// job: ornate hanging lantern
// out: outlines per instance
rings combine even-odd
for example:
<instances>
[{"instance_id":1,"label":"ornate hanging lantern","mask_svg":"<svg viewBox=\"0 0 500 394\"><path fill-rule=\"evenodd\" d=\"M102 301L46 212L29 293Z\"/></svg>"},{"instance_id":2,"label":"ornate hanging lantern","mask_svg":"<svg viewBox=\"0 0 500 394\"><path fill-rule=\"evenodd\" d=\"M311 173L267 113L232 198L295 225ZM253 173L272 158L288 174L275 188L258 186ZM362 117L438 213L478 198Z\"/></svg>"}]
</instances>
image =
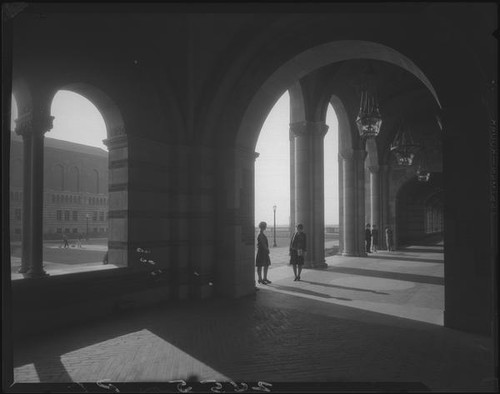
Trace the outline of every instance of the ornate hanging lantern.
<instances>
[{"instance_id":1,"label":"ornate hanging lantern","mask_svg":"<svg viewBox=\"0 0 500 394\"><path fill-rule=\"evenodd\" d=\"M430 171L428 170L427 161L427 155L425 150L423 150L421 156L420 154L420 159L417 171L416 172L417 176L417 180L420 182L428 182L430 178Z\"/></svg>"},{"instance_id":2,"label":"ornate hanging lantern","mask_svg":"<svg viewBox=\"0 0 500 394\"><path fill-rule=\"evenodd\" d=\"M390 150L394 153L396 160L398 165L403 166L411 166L413 162L416 152L420 146L413 141L410 130L402 125L399 130L391 144Z\"/></svg>"},{"instance_id":3,"label":"ornate hanging lantern","mask_svg":"<svg viewBox=\"0 0 500 394\"><path fill-rule=\"evenodd\" d=\"M417 178L419 182L428 182L430 178L430 173L428 170L424 169L425 167L422 168L420 165L416 172L417 174Z\"/></svg>"},{"instance_id":4,"label":"ornate hanging lantern","mask_svg":"<svg viewBox=\"0 0 500 394\"><path fill-rule=\"evenodd\" d=\"M382 122L382 118L379 110L378 103L374 94L368 89L361 90L360 106L356 122L360 136L363 138L375 137L379 134Z\"/></svg>"}]
</instances>

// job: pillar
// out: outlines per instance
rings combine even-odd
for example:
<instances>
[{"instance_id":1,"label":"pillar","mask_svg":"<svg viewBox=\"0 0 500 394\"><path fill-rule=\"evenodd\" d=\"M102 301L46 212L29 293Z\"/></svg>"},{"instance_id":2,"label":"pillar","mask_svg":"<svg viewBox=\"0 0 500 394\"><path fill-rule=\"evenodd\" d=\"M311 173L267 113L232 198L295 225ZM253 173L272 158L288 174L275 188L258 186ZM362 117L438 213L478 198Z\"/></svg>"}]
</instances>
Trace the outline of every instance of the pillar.
<instances>
[{"instance_id":1,"label":"pillar","mask_svg":"<svg viewBox=\"0 0 500 394\"><path fill-rule=\"evenodd\" d=\"M290 230L290 237L293 236L294 231L296 226L295 209L296 209L295 202L295 136L291 129L289 133L290 147L290 224L289 222Z\"/></svg>"},{"instance_id":2,"label":"pillar","mask_svg":"<svg viewBox=\"0 0 500 394\"><path fill-rule=\"evenodd\" d=\"M16 122L16 133L23 138L23 200L22 223L22 249L21 266L18 272L21 273L27 273L30 267L31 239L30 233L31 231L31 151L32 138L31 133L31 121L27 117L19 116Z\"/></svg>"},{"instance_id":3,"label":"pillar","mask_svg":"<svg viewBox=\"0 0 500 394\"><path fill-rule=\"evenodd\" d=\"M376 225L380 233L380 187L379 166L369 166L370 178L370 210L371 208L370 217L370 223Z\"/></svg>"},{"instance_id":4,"label":"pillar","mask_svg":"<svg viewBox=\"0 0 500 394\"><path fill-rule=\"evenodd\" d=\"M39 115L32 120L31 135L31 160L30 164L31 170L30 187L30 195L25 197L30 199L30 211L31 215L30 228L30 267L27 273L28 277L41 277L49 275L43 270L43 214L44 182L44 133L52 129L52 124L54 117L47 115Z\"/></svg>"},{"instance_id":5,"label":"pillar","mask_svg":"<svg viewBox=\"0 0 500 394\"><path fill-rule=\"evenodd\" d=\"M343 192L344 188L343 173L344 172L343 167L343 159L342 155L338 154L338 160L339 176L338 180L339 188L339 226L338 230L339 240L339 246L338 255L342 255L344 248L344 223L343 219L344 213L344 207Z\"/></svg>"},{"instance_id":6,"label":"pillar","mask_svg":"<svg viewBox=\"0 0 500 394\"><path fill-rule=\"evenodd\" d=\"M307 250L304 267L309 268L326 268L324 253L324 170L323 153L323 142L328 126L323 122L311 122L305 121L291 124L290 129L295 137L295 153L294 157L295 167L295 220L297 224L302 222L307 238Z\"/></svg>"},{"instance_id":7,"label":"pillar","mask_svg":"<svg viewBox=\"0 0 500 394\"><path fill-rule=\"evenodd\" d=\"M390 226L389 195L389 183L390 169L389 165L382 165L379 167L380 193L380 213L379 217L380 221L379 230L379 249L386 249L385 238L385 227Z\"/></svg>"},{"instance_id":8,"label":"pillar","mask_svg":"<svg viewBox=\"0 0 500 394\"><path fill-rule=\"evenodd\" d=\"M255 161L259 155L252 150L241 147L234 148L221 148L216 152L218 173L215 198L217 205L217 225L218 233L216 239L214 289L217 295L233 298L237 298L255 293L255 248L256 244L255 233L254 175Z\"/></svg>"},{"instance_id":9,"label":"pillar","mask_svg":"<svg viewBox=\"0 0 500 394\"><path fill-rule=\"evenodd\" d=\"M343 161L342 167L343 169L342 179L343 185L343 194L342 198L343 202L343 249L342 256L366 256L364 241L364 219L365 204L364 189L364 162L366 155L366 150L351 150L342 153Z\"/></svg>"}]
</instances>

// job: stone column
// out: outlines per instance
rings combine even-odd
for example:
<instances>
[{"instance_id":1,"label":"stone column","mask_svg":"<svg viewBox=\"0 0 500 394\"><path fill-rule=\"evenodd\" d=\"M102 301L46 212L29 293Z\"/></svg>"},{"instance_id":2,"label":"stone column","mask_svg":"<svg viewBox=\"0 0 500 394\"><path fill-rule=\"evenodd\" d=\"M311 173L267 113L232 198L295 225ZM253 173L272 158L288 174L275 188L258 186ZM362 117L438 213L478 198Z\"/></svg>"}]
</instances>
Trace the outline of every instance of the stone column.
<instances>
[{"instance_id":1,"label":"stone column","mask_svg":"<svg viewBox=\"0 0 500 394\"><path fill-rule=\"evenodd\" d=\"M380 187L379 166L372 166L368 168L370 172L370 206L371 210L370 215L370 223L376 225L380 233Z\"/></svg>"},{"instance_id":2,"label":"stone column","mask_svg":"<svg viewBox=\"0 0 500 394\"><path fill-rule=\"evenodd\" d=\"M27 273L29 269L31 260L30 256L31 252L31 174L31 147L32 143L31 126L31 120L20 115L16 121L16 133L23 138L23 199L22 224L23 222L22 233L22 251L21 266L18 272L21 273Z\"/></svg>"},{"instance_id":3,"label":"stone column","mask_svg":"<svg viewBox=\"0 0 500 394\"><path fill-rule=\"evenodd\" d=\"M215 197L218 208L216 247L215 256L215 278L214 283L215 291L218 295L235 298L255 293L255 249L256 243L255 234L254 183L254 174L255 160L258 154L251 150L241 147L222 148L215 154L218 159L217 168L217 184Z\"/></svg>"},{"instance_id":4,"label":"stone column","mask_svg":"<svg viewBox=\"0 0 500 394\"><path fill-rule=\"evenodd\" d=\"M339 235L339 247L338 254L341 255L344 250L344 201L343 197L344 185L343 175L344 171L343 166L344 160L342 155L338 154L339 176L338 180L339 188L339 229L338 227Z\"/></svg>"},{"instance_id":5,"label":"stone column","mask_svg":"<svg viewBox=\"0 0 500 394\"><path fill-rule=\"evenodd\" d=\"M364 194L364 161L366 154L366 150L353 150L342 153L343 161L343 173L342 177L343 183L343 223L344 227L343 238L343 256L366 256L364 244L364 207L365 203Z\"/></svg>"},{"instance_id":6,"label":"stone column","mask_svg":"<svg viewBox=\"0 0 500 394\"><path fill-rule=\"evenodd\" d=\"M379 249L386 249L385 238L385 227L390 225L389 198L389 181L390 169L389 165L382 165L379 170L380 188L380 212L379 219L380 217L379 236Z\"/></svg>"},{"instance_id":7,"label":"stone column","mask_svg":"<svg viewBox=\"0 0 500 394\"><path fill-rule=\"evenodd\" d=\"M129 198L129 154L128 150L129 142L129 138L125 135L123 130L116 129L109 132L112 136L104 141L109 150L108 157L109 167L108 180L108 263L123 267L129 266L129 254L137 255L130 248L128 240L129 238L129 214L128 210ZM134 263L130 261L131 265Z\"/></svg>"},{"instance_id":8,"label":"stone column","mask_svg":"<svg viewBox=\"0 0 500 394\"><path fill-rule=\"evenodd\" d=\"M30 200L31 214L30 238L31 256L30 267L27 276L32 277L40 277L48 275L43 268L43 222L44 174L44 133L52 129L53 116L44 115L34 119L32 125L31 162L31 178L30 182L31 188L31 196Z\"/></svg>"},{"instance_id":9,"label":"stone column","mask_svg":"<svg viewBox=\"0 0 500 394\"><path fill-rule=\"evenodd\" d=\"M289 136L290 144L290 224L289 222L290 230L290 237L292 236L295 230L296 224L295 212L296 208L295 203L295 135L290 128Z\"/></svg>"},{"instance_id":10,"label":"stone column","mask_svg":"<svg viewBox=\"0 0 500 394\"><path fill-rule=\"evenodd\" d=\"M305 259L305 268L321 268L326 266L324 258L324 174L323 151L323 140L328 127L324 122L309 122L305 121L290 124L290 129L295 138L295 219L297 224L302 222L307 238L307 251Z\"/></svg>"}]
</instances>

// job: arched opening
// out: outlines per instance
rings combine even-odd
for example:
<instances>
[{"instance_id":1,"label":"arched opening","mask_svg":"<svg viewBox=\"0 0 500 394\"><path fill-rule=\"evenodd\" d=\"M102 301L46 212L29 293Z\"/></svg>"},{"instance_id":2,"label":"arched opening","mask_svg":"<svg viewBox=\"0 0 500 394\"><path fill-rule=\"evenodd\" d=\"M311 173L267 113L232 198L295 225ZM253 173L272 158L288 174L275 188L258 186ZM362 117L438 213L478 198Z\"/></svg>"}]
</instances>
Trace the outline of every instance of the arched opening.
<instances>
[{"instance_id":1,"label":"arched opening","mask_svg":"<svg viewBox=\"0 0 500 394\"><path fill-rule=\"evenodd\" d=\"M339 123L333 106L329 103L326 116L326 122L328 129L324 139L324 175L325 213L325 256L330 256L339 253L339 233L340 225L339 216L340 212L339 195L339 170L338 159Z\"/></svg>"},{"instance_id":2,"label":"arched opening","mask_svg":"<svg viewBox=\"0 0 500 394\"><path fill-rule=\"evenodd\" d=\"M442 245L443 239L443 191L442 178L440 173L432 173L428 182L419 182L416 177L412 178L401 187L398 193L396 203L396 211L398 234L397 232L398 243L401 247L410 246L435 245L439 244Z\"/></svg>"},{"instance_id":3,"label":"arched opening","mask_svg":"<svg viewBox=\"0 0 500 394\"><path fill-rule=\"evenodd\" d=\"M107 221L108 205L90 205L92 200L107 196L108 151L103 142L107 136L106 125L102 114L90 100L73 91L59 90L52 100L51 113L54 117L53 128L45 134L44 147L44 197L43 252L44 270L49 274L63 273L102 268L108 248L109 225Z\"/></svg>"},{"instance_id":4,"label":"arched opening","mask_svg":"<svg viewBox=\"0 0 500 394\"><path fill-rule=\"evenodd\" d=\"M388 201L391 193L386 190L391 181L389 173L380 171L380 166L389 166L378 158L389 147L394 131L395 119L400 109L398 95L402 91L407 93L405 105L423 98L422 111L426 111L427 119L435 119L435 114L440 105L436 93L428 80L413 62L394 50L379 44L353 41L343 41L327 44L304 52L285 64L271 75L252 98L243 115L237 134L236 145L244 151L251 151L257 144L260 129L264 121L263 116L282 93L313 71L330 64L344 62L344 72L348 71L353 61L377 60L377 69L383 69L385 81L389 81L393 69L401 69L403 84L392 83L384 98L391 106L390 121L385 123L385 134L380 146L370 141L366 144L359 136L354 122L359 108L359 99L351 86L344 85L337 88L338 79L333 81L330 94L335 93L330 101L338 118L339 135L345 135L339 139L338 149L343 161L339 165L339 180L341 195L339 199L339 248L343 250L341 258L354 256L357 260L335 261L333 270L341 275L334 279L339 288L361 289L366 287L370 291L376 292L378 288L382 289L384 285L378 277L368 279L363 274L368 259L358 259L365 256L364 228L368 221L380 221L379 229L388 222L392 225L395 214L394 200ZM351 302L352 307L442 324L442 309L433 311L427 316L416 316L413 312L419 309L419 305L410 303L405 311L399 307L392 310L373 304L369 306L363 303ZM306 130L305 134L320 125L320 117L306 108L304 117L291 115L292 121ZM309 105L314 105L314 85L309 85ZM404 264L404 259L392 265ZM296 184L294 190L302 190ZM398 271L390 274L398 277ZM311 150L309 157L315 156ZM315 189L311 193L313 201ZM294 110L300 110L300 104Z\"/></svg>"},{"instance_id":5,"label":"arched opening","mask_svg":"<svg viewBox=\"0 0 500 394\"><path fill-rule=\"evenodd\" d=\"M268 226L267 233L271 247L280 247L288 246L290 233L290 153L289 140L290 98L287 90L280 98L269 113L262 128L256 148L258 155L255 164L255 218L256 234L259 230L258 223L265 220Z\"/></svg>"}]
</instances>

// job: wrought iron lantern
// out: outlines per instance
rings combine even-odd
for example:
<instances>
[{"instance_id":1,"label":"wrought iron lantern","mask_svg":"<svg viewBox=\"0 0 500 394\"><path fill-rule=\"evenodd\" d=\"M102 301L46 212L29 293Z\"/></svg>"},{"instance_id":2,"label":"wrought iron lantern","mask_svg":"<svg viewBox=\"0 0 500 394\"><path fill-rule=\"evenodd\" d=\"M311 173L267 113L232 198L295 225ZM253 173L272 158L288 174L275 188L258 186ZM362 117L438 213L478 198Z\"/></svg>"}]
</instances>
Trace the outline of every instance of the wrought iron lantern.
<instances>
[{"instance_id":1,"label":"wrought iron lantern","mask_svg":"<svg viewBox=\"0 0 500 394\"><path fill-rule=\"evenodd\" d=\"M398 166L411 166L414 160L416 152L420 146L419 144L415 143L412 137L410 130L402 125L399 130L391 144L390 150L394 153Z\"/></svg>"},{"instance_id":2,"label":"wrought iron lantern","mask_svg":"<svg viewBox=\"0 0 500 394\"><path fill-rule=\"evenodd\" d=\"M360 106L356 122L360 136L363 138L375 137L379 134L382 123L382 118L379 109L375 94L371 91L367 89L361 90Z\"/></svg>"},{"instance_id":3,"label":"wrought iron lantern","mask_svg":"<svg viewBox=\"0 0 500 394\"><path fill-rule=\"evenodd\" d=\"M427 161L427 155L425 150L422 150L422 155L421 153L418 168L416 172L417 176L417 180L420 182L428 182L430 178L430 171L428 170Z\"/></svg>"},{"instance_id":4,"label":"wrought iron lantern","mask_svg":"<svg viewBox=\"0 0 500 394\"><path fill-rule=\"evenodd\" d=\"M417 170L417 180L420 182L428 182L430 178L430 173L428 170L424 169L426 167L423 167L419 166L419 167Z\"/></svg>"}]
</instances>

